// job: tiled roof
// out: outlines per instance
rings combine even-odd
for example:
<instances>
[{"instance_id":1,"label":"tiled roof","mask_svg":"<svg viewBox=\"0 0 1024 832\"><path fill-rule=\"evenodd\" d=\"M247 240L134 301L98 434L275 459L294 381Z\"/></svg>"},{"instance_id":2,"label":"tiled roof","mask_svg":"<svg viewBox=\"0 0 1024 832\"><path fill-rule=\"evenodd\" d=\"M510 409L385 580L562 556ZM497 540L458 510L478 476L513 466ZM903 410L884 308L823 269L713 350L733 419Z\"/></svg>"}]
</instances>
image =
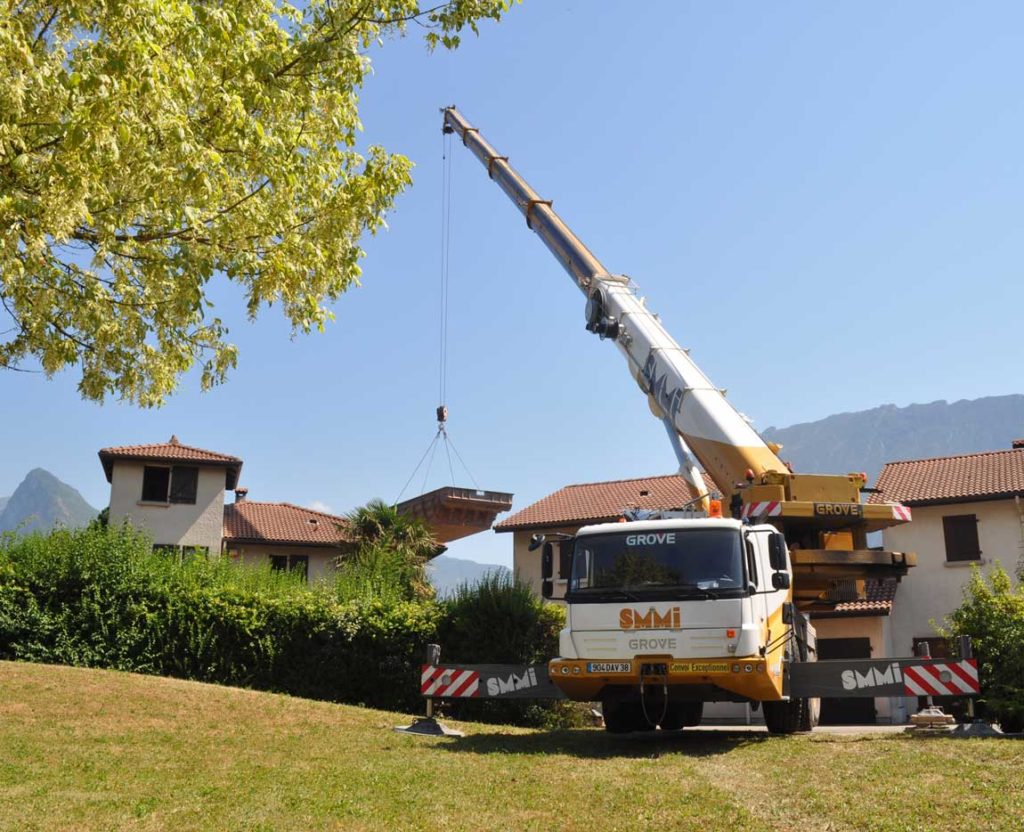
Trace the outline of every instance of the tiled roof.
<instances>
[{"instance_id":1,"label":"tiled roof","mask_svg":"<svg viewBox=\"0 0 1024 832\"><path fill-rule=\"evenodd\" d=\"M232 489L236 486L243 463L241 458L182 444L175 435L166 443L108 447L99 450L99 457L103 465L107 481L111 481L114 460L147 461L222 466L227 469L226 489Z\"/></svg>"},{"instance_id":2,"label":"tiled roof","mask_svg":"<svg viewBox=\"0 0 1024 832\"><path fill-rule=\"evenodd\" d=\"M916 460L890 462L885 465L876 486L881 492L872 496L872 502L899 502L909 505L923 505L932 503L963 502L975 499L991 499L1024 494L1024 448L1018 449Z\"/></svg>"},{"instance_id":3,"label":"tiled roof","mask_svg":"<svg viewBox=\"0 0 1024 832\"><path fill-rule=\"evenodd\" d=\"M578 525L617 519L627 508L670 509L680 507L697 496L690 487L679 475L669 475L604 482L569 485L524 508L493 527L499 532L564 525ZM710 480L705 478L709 492L718 490Z\"/></svg>"},{"instance_id":4,"label":"tiled roof","mask_svg":"<svg viewBox=\"0 0 1024 832\"><path fill-rule=\"evenodd\" d=\"M841 602L835 605L835 613L860 614L867 613L879 615L887 615L891 613L898 584L895 580L867 580L865 584L865 600Z\"/></svg>"},{"instance_id":5,"label":"tiled roof","mask_svg":"<svg viewBox=\"0 0 1024 832\"><path fill-rule=\"evenodd\" d=\"M316 511L287 503L256 502L245 500L224 505L223 535L227 543L267 543L341 547L349 541L342 528L347 524L345 518Z\"/></svg>"}]
</instances>

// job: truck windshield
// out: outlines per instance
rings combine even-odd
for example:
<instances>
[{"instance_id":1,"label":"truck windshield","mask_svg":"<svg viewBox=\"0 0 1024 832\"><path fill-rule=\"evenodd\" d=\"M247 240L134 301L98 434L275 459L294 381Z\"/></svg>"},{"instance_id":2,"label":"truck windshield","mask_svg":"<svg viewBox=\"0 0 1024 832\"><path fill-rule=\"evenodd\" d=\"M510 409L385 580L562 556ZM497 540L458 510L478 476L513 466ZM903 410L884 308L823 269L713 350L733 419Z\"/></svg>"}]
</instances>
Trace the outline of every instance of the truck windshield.
<instances>
[{"instance_id":1,"label":"truck windshield","mask_svg":"<svg viewBox=\"0 0 1024 832\"><path fill-rule=\"evenodd\" d=\"M648 598L665 597L735 597L745 593L741 536L735 529L674 529L587 535L577 538L574 549L572 574L569 590L576 600L618 594Z\"/></svg>"}]
</instances>

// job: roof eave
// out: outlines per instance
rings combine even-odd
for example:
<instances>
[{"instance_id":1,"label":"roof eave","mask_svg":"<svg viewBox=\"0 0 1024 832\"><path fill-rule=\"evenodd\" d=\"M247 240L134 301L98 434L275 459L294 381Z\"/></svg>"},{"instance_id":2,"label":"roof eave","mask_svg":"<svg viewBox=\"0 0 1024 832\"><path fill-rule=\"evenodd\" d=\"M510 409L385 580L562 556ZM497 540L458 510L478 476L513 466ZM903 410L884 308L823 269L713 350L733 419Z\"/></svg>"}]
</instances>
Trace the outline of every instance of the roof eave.
<instances>
[{"instance_id":1,"label":"roof eave","mask_svg":"<svg viewBox=\"0 0 1024 832\"><path fill-rule=\"evenodd\" d=\"M243 464L242 460L233 461L207 460L187 460L156 455L145 456L114 454L101 450L98 455L103 466L107 482L112 483L112 471L114 462L119 461L140 463L155 462L173 465L225 468L226 472L225 490L233 490L237 485Z\"/></svg>"},{"instance_id":2,"label":"roof eave","mask_svg":"<svg viewBox=\"0 0 1024 832\"><path fill-rule=\"evenodd\" d=\"M330 542L315 542L292 539L274 539L250 537L233 537L225 534L222 539L224 545L236 545L243 544L252 545L297 546L316 548L325 548L347 550L355 549L355 544L348 541Z\"/></svg>"},{"instance_id":3,"label":"roof eave","mask_svg":"<svg viewBox=\"0 0 1024 832\"><path fill-rule=\"evenodd\" d=\"M905 499L897 500L900 504L911 507L918 507L938 505L971 503L976 502L984 502L1014 499L1018 497L1024 498L1024 491L1008 491L991 494L971 495L961 495L953 497L943 497L923 499Z\"/></svg>"}]
</instances>

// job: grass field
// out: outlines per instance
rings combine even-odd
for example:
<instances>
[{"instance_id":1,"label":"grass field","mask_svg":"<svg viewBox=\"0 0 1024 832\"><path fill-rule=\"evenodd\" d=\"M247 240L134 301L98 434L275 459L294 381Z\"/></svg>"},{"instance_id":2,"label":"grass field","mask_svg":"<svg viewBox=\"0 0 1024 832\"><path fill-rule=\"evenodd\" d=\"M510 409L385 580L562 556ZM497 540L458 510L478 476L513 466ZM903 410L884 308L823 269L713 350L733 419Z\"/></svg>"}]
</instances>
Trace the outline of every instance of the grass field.
<instances>
[{"instance_id":1,"label":"grass field","mask_svg":"<svg viewBox=\"0 0 1024 832\"><path fill-rule=\"evenodd\" d=\"M0 662L0 830L290 829L569 830L688 829L727 830L1020 830L1024 824L1024 742L999 740L922 739L890 734L775 738L749 733L693 732L662 736L611 737L596 729L549 733L481 725L459 725L469 735L463 739L435 739L394 734L391 727L409 722L407 716L215 686L102 671Z\"/></svg>"}]
</instances>

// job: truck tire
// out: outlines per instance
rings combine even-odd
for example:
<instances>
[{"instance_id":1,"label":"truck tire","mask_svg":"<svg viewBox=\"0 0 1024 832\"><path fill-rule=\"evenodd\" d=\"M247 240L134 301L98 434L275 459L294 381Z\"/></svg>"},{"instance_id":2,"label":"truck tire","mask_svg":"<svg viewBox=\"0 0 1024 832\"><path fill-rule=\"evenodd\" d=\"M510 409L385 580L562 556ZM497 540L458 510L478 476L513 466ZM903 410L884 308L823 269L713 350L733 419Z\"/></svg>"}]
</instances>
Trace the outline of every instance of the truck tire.
<instances>
[{"instance_id":1,"label":"truck tire","mask_svg":"<svg viewBox=\"0 0 1024 832\"><path fill-rule=\"evenodd\" d=\"M649 729L643 716L639 703L618 702L603 704L602 709L605 728L609 733L621 734Z\"/></svg>"},{"instance_id":2,"label":"truck tire","mask_svg":"<svg viewBox=\"0 0 1024 832\"><path fill-rule=\"evenodd\" d=\"M804 714L807 709L807 699L791 699L787 701L767 701L763 703L763 708L765 723L769 733L775 735L793 734L805 729L803 727L805 718Z\"/></svg>"},{"instance_id":3,"label":"truck tire","mask_svg":"<svg viewBox=\"0 0 1024 832\"><path fill-rule=\"evenodd\" d=\"M809 732L819 725L821 700L820 698L810 698L805 700L805 706L803 710L803 717L801 723L800 731L805 732Z\"/></svg>"},{"instance_id":4,"label":"truck tire","mask_svg":"<svg viewBox=\"0 0 1024 832\"><path fill-rule=\"evenodd\" d=\"M697 725L701 722L703 709L703 701L681 703L670 706L660 725L662 730L669 731L680 730L685 727L692 727Z\"/></svg>"}]
</instances>

